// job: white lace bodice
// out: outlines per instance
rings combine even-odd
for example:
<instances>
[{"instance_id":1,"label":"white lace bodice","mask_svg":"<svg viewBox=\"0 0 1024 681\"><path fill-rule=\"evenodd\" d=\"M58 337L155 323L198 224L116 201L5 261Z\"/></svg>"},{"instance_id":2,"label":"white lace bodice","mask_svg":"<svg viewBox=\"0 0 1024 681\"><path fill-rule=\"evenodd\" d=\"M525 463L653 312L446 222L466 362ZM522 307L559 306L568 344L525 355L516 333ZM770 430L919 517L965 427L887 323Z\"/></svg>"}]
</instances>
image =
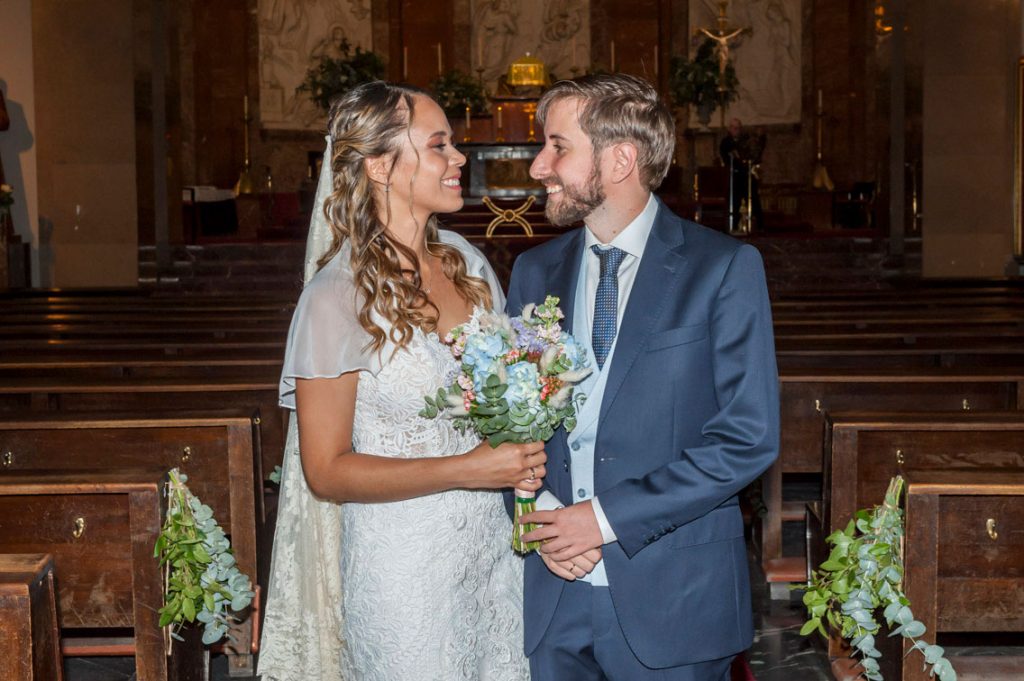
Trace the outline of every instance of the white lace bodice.
<instances>
[{"instance_id":1,"label":"white lace bodice","mask_svg":"<svg viewBox=\"0 0 1024 681\"><path fill-rule=\"evenodd\" d=\"M530 678L522 649L521 561L510 549L511 525L499 492L455 490L399 502L382 504L345 504L342 517L343 632L348 647L343 655L346 681L392 681L430 679L449 681L519 681ZM458 365L435 335L417 334L411 343L387 362L377 377L365 371L359 377L353 434L354 451L384 456L423 457L463 454L479 442L473 434L459 434L445 418L427 420L417 416L427 396L453 378Z\"/></svg>"}]
</instances>

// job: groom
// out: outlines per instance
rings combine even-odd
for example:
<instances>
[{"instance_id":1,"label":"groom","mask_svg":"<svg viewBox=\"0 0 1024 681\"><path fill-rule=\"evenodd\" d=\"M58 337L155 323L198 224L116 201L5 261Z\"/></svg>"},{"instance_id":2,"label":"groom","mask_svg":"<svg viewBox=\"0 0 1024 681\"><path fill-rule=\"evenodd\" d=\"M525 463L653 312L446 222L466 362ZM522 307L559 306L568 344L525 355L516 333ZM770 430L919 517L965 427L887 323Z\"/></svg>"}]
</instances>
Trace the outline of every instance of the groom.
<instances>
[{"instance_id":1,"label":"groom","mask_svg":"<svg viewBox=\"0 0 1024 681\"><path fill-rule=\"evenodd\" d=\"M537 118L545 131L545 145L531 166L531 175L547 187L546 217L558 226L583 221L585 225L523 254L515 263L507 302L510 314L550 294L560 297L566 327L590 352L594 373L577 389L588 395L573 432L559 431L548 444L548 471L538 511L523 518L544 525L523 539L544 541L540 552L527 557L525 569L525 645L534 681L720 681L728 678L731 659L752 643L752 619L744 538L737 493L769 467L778 450L778 388L769 303L761 259L755 248L677 217L651 194L667 173L674 147L673 116L649 83L627 75L595 75L557 83L538 103Z\"/></svg>"}]
</instances>

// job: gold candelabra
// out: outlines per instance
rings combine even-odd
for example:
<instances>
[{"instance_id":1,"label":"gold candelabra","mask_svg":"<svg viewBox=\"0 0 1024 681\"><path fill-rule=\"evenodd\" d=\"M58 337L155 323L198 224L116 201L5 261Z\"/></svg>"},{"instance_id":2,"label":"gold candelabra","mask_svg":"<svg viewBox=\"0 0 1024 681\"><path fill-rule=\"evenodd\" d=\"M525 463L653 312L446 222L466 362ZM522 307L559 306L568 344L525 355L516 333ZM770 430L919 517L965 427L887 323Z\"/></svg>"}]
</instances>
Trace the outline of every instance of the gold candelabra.
<instances>
[{"instance_id":1,"label":"gold candelabra","mask_svg":"<svg viewBox=\"0 0 1024 681\"><path fill-rule=\"evenodd\" d=\"M240 172L239 177L234 187L234 195L253 194L254 186L250 171L251 165L249 139L250 135L250 126L251 118L249 112L248 96L244 95L243 112L244 134L244 156L243 167Z\"/></svg>"}]
</instances>

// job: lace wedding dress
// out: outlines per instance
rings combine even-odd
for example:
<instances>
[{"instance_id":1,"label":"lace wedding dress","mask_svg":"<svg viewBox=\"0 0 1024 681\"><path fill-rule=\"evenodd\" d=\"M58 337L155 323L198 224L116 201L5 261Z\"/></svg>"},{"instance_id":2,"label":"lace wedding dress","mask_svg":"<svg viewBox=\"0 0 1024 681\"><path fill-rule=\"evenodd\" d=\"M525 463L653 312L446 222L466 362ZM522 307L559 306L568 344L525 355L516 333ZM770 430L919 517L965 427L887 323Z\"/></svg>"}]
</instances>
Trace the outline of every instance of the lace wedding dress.
<instances>
[{"instance_id":1,"label":"lace wedding dress","mask_svg":"<svg viewBox=\"0 0 1024 681\"><path fill-rule=\"evenodd\" d=\"M455 490L395 503L337 505L315 499L308 489L301 469L298 438L293 416L284 459L279 510L258 673L264 681L528 681L528 665L522 651L522 564L509 545L511 525L499 492ZM411 343L397 353L389 344L378 354L364 349L369 337L355 319L356 304L347 246L313 277L315 261L329 240L321 215L323 191L318 192L307 252L307 284L292 321L281 386L281 405L293 409L295 378L334 376L360 370L353 428L353 450L381 456L412 458L462 454L478 444L475 436L459 434L446 419L420 419L423 398L451 380L459 366L434 334L416 333ZM442 231L441 240L461 250L469 273L489 281L496 310L504 299L490 267L479 252L458 235ZM332 184L322 175L320 190Z\"/></svg>"}]
</instances>

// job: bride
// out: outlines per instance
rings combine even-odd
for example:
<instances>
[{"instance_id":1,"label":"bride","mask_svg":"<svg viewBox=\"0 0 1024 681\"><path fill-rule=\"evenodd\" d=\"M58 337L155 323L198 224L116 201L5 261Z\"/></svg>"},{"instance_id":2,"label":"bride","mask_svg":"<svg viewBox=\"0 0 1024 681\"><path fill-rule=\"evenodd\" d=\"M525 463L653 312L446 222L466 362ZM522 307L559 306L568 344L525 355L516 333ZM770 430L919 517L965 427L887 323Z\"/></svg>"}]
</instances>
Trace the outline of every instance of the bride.
<instances>
[{"instance_id":1,"label":"bride","mask_svg":"<svg viewBox=\"0 0 1024 681\"><path fill-rule=\"evenodd\" d=\"M505 301L492 271L482 254L458 235L438 229L433 215L461 209L460 174L466 158L453 146L451 129L442 110L429 96L413 88L376 82L357 87L331 106L328 143L307 253L307 284L295 311L289 335L280 390L282 406L296 410L286 452L259 673L265 681L318 680L370 681L471 680L518 681L530 678L522 647L521 562L510 549L511 526L499 488L538 489L545 470L542 443L491 447L470 434L459 434L447 420L419 418L424 398L452 379L459 367L439 338L467 319L475 305L500 310Z\"/></svg>"}]
</instances>

